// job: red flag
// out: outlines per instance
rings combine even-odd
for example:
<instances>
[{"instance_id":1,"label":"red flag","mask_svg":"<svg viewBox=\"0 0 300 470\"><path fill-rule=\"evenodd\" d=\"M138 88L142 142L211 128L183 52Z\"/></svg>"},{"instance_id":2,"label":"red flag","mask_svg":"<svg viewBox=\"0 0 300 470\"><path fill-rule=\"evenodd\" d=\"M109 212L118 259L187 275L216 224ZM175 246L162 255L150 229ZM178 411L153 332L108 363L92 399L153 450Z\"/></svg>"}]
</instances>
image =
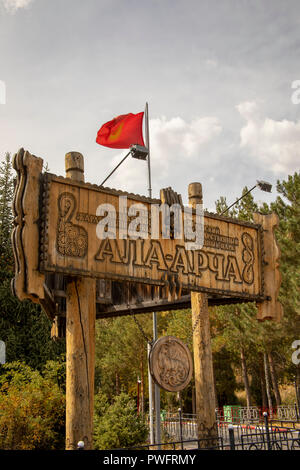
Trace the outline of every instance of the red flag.
<instances>
[{"instance_id":1,"label":"red flag","mask_svg":"<svg viewBox=\"0 0 300 470\"><path fill-rule=\"evenodd\" d=\"M99 144L107 147L120 149L127 148L134 144L138 144L144 146L144 143L142 130L143 112L136 114L130 113L125 115L121 115L106 123L101 127L97 134L96 142Z\"/></svg>"}]
</instances>

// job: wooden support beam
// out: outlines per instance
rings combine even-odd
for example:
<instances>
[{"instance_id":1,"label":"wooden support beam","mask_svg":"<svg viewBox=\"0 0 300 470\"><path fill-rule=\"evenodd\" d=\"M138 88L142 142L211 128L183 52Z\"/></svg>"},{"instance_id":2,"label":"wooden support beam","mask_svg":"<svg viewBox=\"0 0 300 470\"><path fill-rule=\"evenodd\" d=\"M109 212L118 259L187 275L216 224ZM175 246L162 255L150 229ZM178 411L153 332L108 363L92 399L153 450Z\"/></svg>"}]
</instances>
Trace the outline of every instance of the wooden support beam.
<instances>
[{"instance_id":1,"label":"wooden support beam","mask_svg":"<svg viewBox=\"0 0 300 470\"><path fill-rule=\"evenodd\" d=\"M193 335L194 365L196 400L196 409L198 425L198 439L210 439L212 440L203 442L203 447L207 447L207 445L214 445L217 434L217 427L215 411L215 406L216 402L215 398L214 383L213 366L211 345L210 328L208 305L208 296L204 293L191 292L192 321ZM188 188L189 200L189 205L195 208L197 204L202 204L202 187L200 183L191 183Z\"/></svg>"},{"instance_id":2,"label":"wooden support beam","mask_svg":"<svg viewBox=\"0 0 300 470\"><path fill-rule=\"evenodd\" d=\"M265 290L265 294L268 299L257 304L258 310L257 319L262 320L268 319L279 322L283 315L283 308L281 304L278 300L278 296L281 283L281 273L279 269L280 253L280 249L277 243L275 235L275 230L278 226L279 222L278 216L274 213L266 215L255 213L254 218L255 223L261 224L263 231L263 251L261 255L262 259L263 267L262 271Z\"/></svg>"},{"instance_id":3,"label":"wooden support beam","mask_svg":"<svg viewBox=\"0 0 300 470\"><path fill-rule=\"evenodd\" d=\"M92 449L94 390L94 367L95 345L95 281L92 279L82 279L72 279L67 285L67 305L66 342L67 348L66 361L67 365L66 384L66 450L77 450L77 443L82 440L85 444L85 449Z\"/></svg>"},{"instance_id":4,"label":"wooden support beam","mask_svg":"<svg viewBox=\"0 0 300 470\"><path fill-rule=\"evenodd\" d=\"M92 438L93 434L94 383L95 339L96 297L96 280L88 278L73 277L68 280L66 290L66 450L76 450L78 441L83 441L87 450L93 448ZM66 167L66 176L77 181L84 181L83 155L76 152L71 152L66 155L65 161Z\"/></svg>"}]
</instances>

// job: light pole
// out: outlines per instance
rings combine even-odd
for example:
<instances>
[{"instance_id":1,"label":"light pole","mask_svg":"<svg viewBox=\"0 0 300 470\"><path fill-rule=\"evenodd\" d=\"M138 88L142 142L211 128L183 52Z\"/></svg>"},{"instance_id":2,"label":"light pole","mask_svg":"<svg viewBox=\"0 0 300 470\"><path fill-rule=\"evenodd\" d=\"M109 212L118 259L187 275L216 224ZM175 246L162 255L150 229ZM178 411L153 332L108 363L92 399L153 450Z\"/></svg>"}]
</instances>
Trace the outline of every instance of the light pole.
<instances>
[{"instance_id":1,"label":"light pole","mask_svg":"<svg viewBox=\"0 0 300 470\"><path fill-rule=\"evenodd\" d=\"M137 383L137 415L139 415L140 411L140 387L141 381L139 377L138 376Z\"/></svg>"},{"instance_id":2,"label":"light pole","mask_svg":"<svg viewBox=\"0 0 300 470\"><path fill-rule=\"evenodd\" d=\"M272 186L271 184L265 181L261 180L257 180L257 183L249 190L233 203L227 208L223 211L222 211L220 215L222 215L225 213L232 207L236 204L253 190L257 187L258 187L263 191L267 192L271 192Z\"/></svg>"}]
</instances>

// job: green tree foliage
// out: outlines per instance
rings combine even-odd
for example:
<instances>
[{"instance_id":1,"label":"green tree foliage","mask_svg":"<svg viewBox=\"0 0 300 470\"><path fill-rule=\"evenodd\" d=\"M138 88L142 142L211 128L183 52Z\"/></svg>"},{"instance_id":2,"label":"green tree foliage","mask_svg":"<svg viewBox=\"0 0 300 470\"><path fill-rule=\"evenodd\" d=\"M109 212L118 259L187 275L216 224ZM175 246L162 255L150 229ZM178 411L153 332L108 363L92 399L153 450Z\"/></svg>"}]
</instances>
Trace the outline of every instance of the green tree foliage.
<instances>
[{"instance_id":1,"label":"green tree foliage","mask_svg":"<svg viewBox=\"0 0 300 470\"><path fill-rule=\"evenodd\" d=\"M147 376L147 342L144 337L143 333L147 338L152 339L152 319L151 315L138 315L137 319L140 329L131 316L113 318L109 319L98 320L96 327L96 387L100 386L103 391L110 397L119 392L124 391L135 394L137 381L138 376L142 379Z\"/></svg>"},{"instance_id":2,"label":"green tree foliage","mask_svg":"<svg viewBox=\"0 0 300 470\"><path fill-rule=\"evenodd\" d=\"M19 362L7 364L2 366L0 380L0 448L6 450L39 450L64 449L64 432L65 400L63 392L55 381L50 377L49 373L46 369L44 377L37 371L32 369L28 366Z\"/></svg>"},{"instance_id":3,"label":"green tree foliage","mask_svg":"<svg viewBox=\"0 0 300 470\"><path fill-rule=\"evenodd\" d=\"M101 450L131 447L145 442L148 433L148 429L140 416L137 415L136 404L128 394L123 392L116 396L111 405L103 393L97 394L95 398L94 438L94 443L95 449Z\"/></svg>"},{"instance_id":4,"label":"green tree foliage","mask_svg":"<svg viewBox=\"0 0 300 470\"><path fill-rule=\"evenodd\" d=\"M237 390L238 386L234 372L231 354L224 346L221 350L213 352L213 363L215 382L216 398L218 407L229 404L233 405L237 404L237 398L234 392Z\"/></svg>"},{"instance_id":5,"label":"green tree foliage","mask_svg":"<svg viewBox=\"0 0 300 470\"><path fill-rule=\"evenodd\" d=\"M297 392L298 407L300 404L300 365L293 364L291 360L291 355L293 351L291 348L293 341L300 339L300 173L295 172L294 175L289 175L287 179L277 183L277 191L279 195L276 200L271 206L271 210L278 214L279 218L279 226L276 233L281 253L280 267L282 275L282 283L279 297L284 309L284 315L281 322L282 328L282 335L278 335L279 339L280 348L276 348L276 358L278 363L287 374L290 381L295 380Z\"/></svg>"},{"instance_id":6,"label":"green tree foliage","mask_svg":"<svg viewBox=\"0 0 300 470\"><path fill-rule=\"evenodd\" d=\"M0 282L7 276L11 275L13 267L10 237L12 226L13 216L11 207L13 194L13 181L11 161L11 157L9 153L6 152L5 159L0 166Z\"/></svg>"},{"instance_id":7,"label":"green tree foliage","mask_svg":"<svg viewBox=\"0 0 300 470\"><path fill-rule=\"evenodd\" d=\"M29 301L25 301L21 302L11 294L10 287L10 280L6 279L0 286L0 339L6 343L6 353L8 362L17 361L24 361L33 368L41 369L48 360L53 360L63 353L64 349L64 342L53 342L50 337L51 323L47 316L41 310L40 306Z\"/></svg>"},{"instance_id":8,"label":"green tree foliage","mask_svg":"<svg viewBox=\"0 0 300 470\"><path fill-rule=\"evenodd\" d=\"M293 336L294 325L294 321L290 322L293 318L299 320L300 316L300 174L296 172L293 176L289 176L287 181L277 182L277 190L280 195L271 206L271 210L278 214L279 220L279 226L276 233L281 252L280 267L282 275L282 285L280 294L280 298L283 303L286 317L289 321L290 328ZM296 332L299 333L299 324Z\"/></svg>"},{"instance_id":9,"label":"green tree foliage","mask_svg":"<svg viewBox=\"0 0 300 470\"><path fill-rule=\"evenodd\" d=\"M14 274L14 265L11 242L12 223L13 219L12 209L13 187L13 177L10 153L6 153L4 162L0 166L0 339L6 343L6 347L7 361L24 361L32 367L41 369L47 360L53 360L64 351L64 342L54 343L50 337L51 322L41 309L39 305L34 304L29 301L20 302L17 298L12 295L10 286L11 280Z\"/></svg>"},{"instance_id":10,"label":"green tree foliage","mask_svg":"<svg viewBox=\"0 0 300 470\"><path fill-rule=\"evenodd\" d=\"M185 309L181 310L178 310L170 312L168 318L168 324L166 330L166 334L168 335L177 337L183 341L188 347L191 352L193 349L193 339L192 324L191 309Z\"/></svg>"},{"instance_id":11,"label":"green tree foliage","mask_svg":"<svg viewBox=\"0 0 300 470\"><path fill-rule=\"evenodd\" d=\"M299 246L300 233L299 226L300 197L299 174L295 173L293 176L289 176L287 181L277 182L277 190L280 195L270 207L265 203L260 207L255 203L252 194L248 194L227 213L232 217L252 221L254 212L268 213L272 211L279 215L279 226L276 235L281 251L280 267L282 275L282 285L279 297L284 309L284 315L280 324L268 320L261 323L256 322L256 307L252 304L242 304L237 306L219 307L217 313L220 330L214 338L215 346L223 342L232 353L232 361L236 360L238 352L241 348L245 355L248 368L252 376L253 385L261 382L259 375L262 365L262 358L264 353L270 355L275 368L285 372L294 368L291 363L291 342L299 337L299 272L300 262L299 255L300 251ZM227 206L226 199L221 197L216 204L217 211L222 212ZM284 375L279 374L279 380L284 380ZM247 188L243 189L243 194L247 194Z\"/></svg>"}]
</instances>

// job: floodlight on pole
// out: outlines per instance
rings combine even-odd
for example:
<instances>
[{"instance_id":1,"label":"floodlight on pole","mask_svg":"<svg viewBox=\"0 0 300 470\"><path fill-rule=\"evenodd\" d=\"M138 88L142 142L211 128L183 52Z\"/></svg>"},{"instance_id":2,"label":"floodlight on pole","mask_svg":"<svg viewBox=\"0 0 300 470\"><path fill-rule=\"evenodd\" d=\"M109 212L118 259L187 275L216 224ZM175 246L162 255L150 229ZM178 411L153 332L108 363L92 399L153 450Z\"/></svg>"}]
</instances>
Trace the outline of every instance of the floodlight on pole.
<instances>
[{"instance_id":1,"label":"floodlight on pole","mask_svg":"<svg viewBox=\"0 0 300 470\"><path fill-rule=\"evenodd\" d=\"M130 146L132 157L138 159L142 160L146 160L149 152L147 148L143 146L137 144Z\"/></svg>"},{"instance_id":2,"label":"floodlight on pole","mask_svg":"<svg viewBox=\"0 0 300 470\"><path fill-rule=\"evenodd\" d=\"M257 183L249 190L233 203L227 208L223 211L222 211L220 215L222 215L225 213L232 207L236 204L253 190L257 187L259 187L262 191L267 192L271 192L272 186L272 184L262 180L257 180Z\"/></svg>"},{"instance_id":3,"label":"floodlight on pole","mask_svg":"<svg viewBox=\"0 0 300 470\"><path fill-rule=\"evenodd\" d=\"M130 155L134 158L142 160L146 160L147 158L148 153L149 153L147 148L143 146L136 144L134 144L130 146L130 150L129 151L118 164L111 172L103 181L100 185L101 187L117 169L127 158Z\"/></svg>"}]
</instances>

